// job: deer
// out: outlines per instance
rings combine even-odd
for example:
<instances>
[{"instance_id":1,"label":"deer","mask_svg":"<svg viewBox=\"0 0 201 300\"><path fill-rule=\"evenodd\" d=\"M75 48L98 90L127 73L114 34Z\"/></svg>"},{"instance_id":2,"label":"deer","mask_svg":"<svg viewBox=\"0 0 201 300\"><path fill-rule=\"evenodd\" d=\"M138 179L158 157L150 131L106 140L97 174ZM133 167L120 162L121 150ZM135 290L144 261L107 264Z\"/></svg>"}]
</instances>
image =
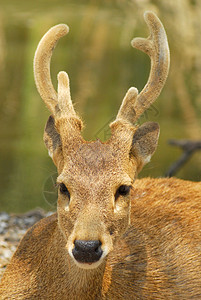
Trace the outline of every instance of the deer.
<instances>
[{"instance_id":1,"label":"deer","mask_svg":"<svg viewBox=\"0 0 201 300\"><path fill-rule=\"evenodd\" d=\"M150 73L147 83L140 93L132 86L125 95L115 120L110 124L111 136L107 141L85 141L81 134L83 123L75 111L70 94L69 79L66 72L58 72L58 92L54 89L50 74L50 64L52 52L58 40L69 32L67 25L61 24L54 26L43 36L37 48L34 59L34 73L36 85L40 95L51 113L44 131L44 141L49 153L58 171L57 185L58 189L58 197L57 212L41 220L28 230L19 245L4 273L0 288L1 299L155 299L201 299L201 183L174 178L149 178L137 179L138 174L156 150L159 136L159 125L155 122L147 122L139 126L137 122L143 113L159 96L168 75L170 59L166 32L159 18L152 12L148 11L143 15L151 34L147 39L137 37L131 42L132 46L146 53L151 59Z\"/></svg>"}]
</instances>

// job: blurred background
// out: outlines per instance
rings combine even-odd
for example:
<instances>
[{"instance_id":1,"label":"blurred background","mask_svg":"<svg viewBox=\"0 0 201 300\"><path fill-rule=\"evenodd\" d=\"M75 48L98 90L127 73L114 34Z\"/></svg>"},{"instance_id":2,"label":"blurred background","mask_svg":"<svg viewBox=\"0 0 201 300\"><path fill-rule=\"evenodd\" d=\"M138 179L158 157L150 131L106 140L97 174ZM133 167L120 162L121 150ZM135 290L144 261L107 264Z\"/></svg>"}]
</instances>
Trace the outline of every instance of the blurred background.
<instances>
[{"instance_id":1,"label":"blurred background","mask_svg":"<svg viewBox=\"0 0 201 300\"><path fill-rule=\"evenodd\" d=\"M48 155L42 139L44 127L49 114L37 91L34 83L32 63L35 50L39 41L45 32L52 26L59 23L65 23L69 25L70 29L68 36L60 40L54 52L51 65L52 80L56 89L56 75L61 70L67 71L70 77L72 98L78 112L85 121L86 126L83 134L86 139L91 140L98 138L104 140L108 138L109 132L108 125L115 117L122 100L129 87L134 86L141 90L145 84L149 75L150 65L149 58L143 53L131 47L130 42L134 36L148 37L148 30L143 18L143 11L148 10L155 11L164 24L168 36L171 54L171 67L169 77L161 95L151 108L142 116L140 123L147 121L155 121L160 123L161 133L158 148L151 162L144 169L139 176L162 177L173 162L180 156L181 152L179 148L168 145L168 139L178 139L201 140L201 0L170 0L166 1L154 0L121 0L117 1L51 0L36 0L32 1L22 0L0 0L0 211L15 212L22 212L39 207L49 210L54 210L56 206L56 191L53 184L56 177L56 170ZM201 151L197 151L176 175L180 178L197 181L201 180Z\"/></svg>"}]
</instances>

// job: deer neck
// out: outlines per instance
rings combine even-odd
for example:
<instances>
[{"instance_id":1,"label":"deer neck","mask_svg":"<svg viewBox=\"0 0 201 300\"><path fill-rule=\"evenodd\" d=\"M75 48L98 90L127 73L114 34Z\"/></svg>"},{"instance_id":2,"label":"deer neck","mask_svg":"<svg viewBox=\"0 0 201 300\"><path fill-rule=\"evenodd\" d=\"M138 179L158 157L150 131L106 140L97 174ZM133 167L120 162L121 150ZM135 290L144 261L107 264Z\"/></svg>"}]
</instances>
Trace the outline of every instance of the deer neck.
<instances>
[{"instance_id":1,"label":"deer neck","mask_svg":"<svg viewBox=\"0 0 201 300\"><path fill-rule=\"evenodd\" d=\"M69 289L74 291L76 285L78 295L84 294L86 292L90 291L90 294L95 294L100 295L101 293L104 276L105 268L105 264L104 262L98 267L94 269L82 269L75 265L70 256L68 257L70 264L69 262L69 266L68 281L70 282Z\"/></svg>"}]
</instances>

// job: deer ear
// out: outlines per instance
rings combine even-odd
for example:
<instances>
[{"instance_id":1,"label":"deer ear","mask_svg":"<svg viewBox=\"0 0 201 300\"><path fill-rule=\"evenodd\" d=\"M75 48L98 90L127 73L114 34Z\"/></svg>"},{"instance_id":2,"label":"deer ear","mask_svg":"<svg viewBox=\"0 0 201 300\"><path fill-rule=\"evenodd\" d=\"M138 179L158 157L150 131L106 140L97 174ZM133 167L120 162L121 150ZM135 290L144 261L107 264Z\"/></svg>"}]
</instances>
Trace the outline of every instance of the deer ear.
<instances>
[{"instance_id":1,"label":"deer ear","mask_svg":"<svg viewBox=\"0 0 201 300\"><path fill-rule=\"evenodd\" d=\"M138 165L138 169L137 167L138 173L142 168L143 166L150 161L151 157L155 151L158 143L159 134L160 128L159 129L159 124L154 122L148 122L146 123L145 123L137 129L133 137L133 141L131 150L131 154L137 159Z\"/></svg>"},{"instance_id":2,"label":"deer ear","mask_svg":"<svg viewBox=\"0 0 201 300\"><path fill-rule=\"evenodd\" d=\"M55 121L53 116L51 115L48 119L48 120L45 127L43 139L47 149L48 149L48 153L49 155L52 159L56 166L58 166L58 162L62 160L63 160L62 147L61 138L60 140L60 135L57 131L55 127Z\"/></svg>"}]
</instances>

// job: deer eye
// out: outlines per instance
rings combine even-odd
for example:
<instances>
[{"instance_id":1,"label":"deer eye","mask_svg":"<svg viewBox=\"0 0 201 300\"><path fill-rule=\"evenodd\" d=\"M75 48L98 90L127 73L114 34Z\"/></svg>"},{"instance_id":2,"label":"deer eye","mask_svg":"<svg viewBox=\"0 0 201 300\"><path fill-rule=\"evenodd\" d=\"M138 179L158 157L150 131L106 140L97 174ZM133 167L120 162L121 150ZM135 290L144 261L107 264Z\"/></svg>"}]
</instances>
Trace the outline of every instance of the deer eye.
<instances>
[{"instance_id":1,"label":"deer eye","mask_svg":"<svg viewBox=\"0 0 201 300\"><path fill-rule=\"evenodd\" d=\"M117 190L115 196L115 200L120 196L127 196L130 192L131 186L123 185L121 185Z\"/></svg>"},{"instance_id":2,"label":"deer eye","mask_svg":"<svg viewBox=\"0 0 201 300\"><path fill-rule=\"evenodd\" d=\"M70 193L64 183L60 183L62 184L59 184L59 187L60 193L66 195L70 200Z\"/></svg>"}]
</instances>

